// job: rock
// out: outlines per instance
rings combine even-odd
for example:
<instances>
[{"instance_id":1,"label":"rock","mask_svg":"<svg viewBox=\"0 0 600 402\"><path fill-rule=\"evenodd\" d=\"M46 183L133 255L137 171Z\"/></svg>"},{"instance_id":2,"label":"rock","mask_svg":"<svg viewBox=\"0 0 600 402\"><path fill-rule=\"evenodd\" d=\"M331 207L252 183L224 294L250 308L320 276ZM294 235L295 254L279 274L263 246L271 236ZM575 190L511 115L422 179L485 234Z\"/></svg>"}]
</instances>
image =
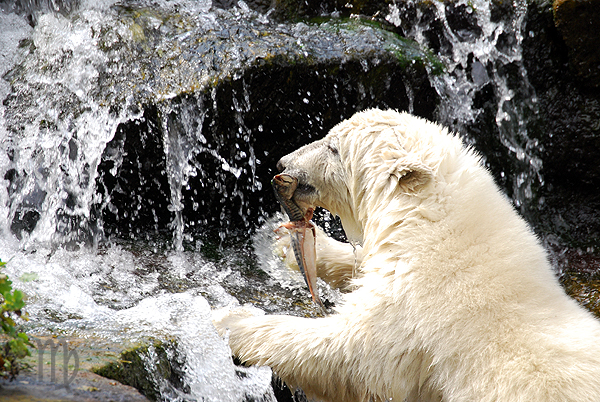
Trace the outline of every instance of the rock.
<instances>
[{"instance_id":1,"label":"rock","mask_svg":"<svg viewBox=\"0 0 600 402\"><path fill-rule=\"evenodd\" d=\"M585 84L600 87L600 45L600 31L597 27L600 23L600 0L554 0L553 7L555 25L559 30L569 50L569 60L571 65Z\"/></svg>"},{"instance_id":2,"label":"rock","mask_svg":"<svg viewBox=\"0 0 600 402\"><path fill-rule=\"evenodd\" d=\"M175 342L156 342L152 345L144 345L132 348L123 352L118 361L114 361L100 367L95 367L94 372L105 377L136 388L151 400L161 400L169 395L186 394L190 392L189 387L185 383L182 368L182 357L178 355ZM274 374L271 383L275 397L278 402L299 402L308 400L300 389L292 390ZM237 360L236 375L240 377L246 376L245 367ZM157 362L153 367L153 371L149 371L148 358L150 352L153 357L153 361ZM255 401L254 397L246 395L242 400L249 401ZM170 388L177 391L170 393Z\"/></svg>"},{"instance_id":3,"label":"rock","mask_svg":"<svg viewBox=\"0 0 600 402\"><path fill-rule=\"evenodd\" d=\"M9 402L148 402L148 399L141 394L134 388L106 378L92 372L93 367L117 360L120 346L100 339L69 337L56 338L48 335L29 337L36 348L30 348L32 356L22 361L27 368L21 371L14 381L0 380L0 401Z\"/></svg>"},{"instance_id":4,"label":"rock","mask_svg":"<svg viewBox=\"0 0 600 402\"><path fill-rule=\"evenodd\" d=\"M118 360L109 362L104 365L93 368L93 372L106 378L112 379L135 388L152 400L158 400L162 394L159 388L161 382L166 381L174 388L182 392L188 392L183 379L182 364L178 356L174 342L157 342L152 345L144 345L132 348L122 352ZM153 371L149 372L147 361L150 352L154 357L154 361L158 361L153 367Z\"/></svg>"},{"instance_id":5,"label":"rock","mask_svg":"<svg viewBox=\"0 0 600 402\"><path fill-rule=\"evenodd\" d=\"M551 243L559 242L565 246L598 252L600 245L600 195L597 190L600 186L600 166L597 162L600 157L600 128L597 117L600 113L600 92L590 83L584 82L569 69L568 49L554 24L552 5L549 1L532 1L529 5L523 45L523 57L529 80L535 90L537 113L530 118L529 127L533 137L538 140L541 153L544 184L538 191L539 204L532 207L535 218L531 221L538 232Z\"/></svg>"},{"instance_id":6,"label":"rock","mask_svg":"<svg viewBox=\"0 0 600 402\"><path fill-rule=\"evenodd\" d=\"M261 16L241 7L208 15L193 16L139 7L116 6L102 19L88 11L72 16L78 23L72 24L61 16L44 16L36 28L35 40L22 46L30 52L23 63L8 74L13 92L5 99L7 129L14 134L9 148L16 167L6 178L11 181L10 196L22 204L14 206L13 231L18 236L34 231L39 220L52 220L57 227L53 240L66 244L93 243L102 235L126 237L161 232L183 218L191 230L198 226L215 225L220 228L247 230L277 205L267 188L275 162L281 155L324 134L331 126L361 109L373 106L409 110L424 117L432 118L438 98L427 77L442 72L442 65L433 55L413 42L360 19L323 21L317 24L270 24ZM43 174L35 174L19 159L20 145L33 135L23 136L25 126L29 133L56 135L55 158L38 153ZM92 43L79 49L62 49L53 38L55 25L91 38ZM102 119L96 126L101 127L117 115L121 122L113 138L111 132L91 133L98 148L91 151L81 122ZM54 82L52 90L40 85L28 74L49 62L46 57L62 57L65 64L39 74ZM94 78L82 82L83 92L72 91L82 65ZM50 177L68 185L59 195L44 189ZM92 205L84 188L94 187L95 168L100 174L95 183L99 193ZM39 214L46 200L55 197L65 200L49 210ZM77 164L79 172L64 170L61 166ZM112 138L103 150L103 136ZM64 111L57 116L50 113L54 109ZM73 132L60 133L62 126Z\"/></svg>"},{"instance_id":7,"label":"rock","mask_svg":"<svg viewBox=\"0 0 600 402\"><path fill-rule=\"evenodd\" d=\"M0 379L0 399L4 402L125 402L148 402L148 399L133 388L120 383L89 372L82 372L75 379L70 387L65 387L61 384L57 384L50 381L41 382L36 379L36 375L25 372L12 382Z\"/></svg>"},{"instance_id":8,"label":"rock","mask_svg":"<svg viewBox=\"0 0 600 402\"><path fill-rule=\"evenodd\" d=\"M331 16L340 17L347 17L351 15L361 15L376 20L383 19L389 8L389 6L397 2L389 0L351 0L347 1L333 0L320 1L314 0L299 1L287 0L250 0L246 2L251 9L264 13L269 13L269 16L281 21L295 21L299 19L308 19L318 17L327 17ZM226 9L234 6L236 2L231 0L214 0L213 6Z\"/></svg>"},{"instance_id":9,"label":"rock","mask_svg":"<svg viewBox=\"0 0 600 402\"><path fill-rule=\"evenodd\" d=\"M123 147L126 156L115 177L109 173L115 165L107 158L100 166L102 184L98 187L105 190L115 208L102 210L106 231L126 234L133 229L150 224L149 230L161 230L174 219L168 208L170 192L166 176L156 176L156 170L166 172L162 140L166 128L173 143L185 142L187 149L195 150L191 164L198 167L182 189L183 217L193 231L193 225L226 228L233 234L233 229L253 227L258 219L279 210L269 185L277 160L283 155L323 135L335 124L359 110L370 107L406 109L411 106L407 91L412 91L416 98L413 104L414 113L431 118L436 102L436 97L426 78L427 74L421 63L402 66L403 62L389 54L382 53L372 59L349 60L340 64L334 61L312 66L303 62L289 64L284 58L275 64L250 67L236 79L223 81L207 92L180 96L170 100L171 113L161 116L155 107L147 106L144 121L123 124L108 148ZM188 134L191 128L181 124L183 116L189 121L203 121L201 134L205 143L196 143Z\"/></svg>"},{"instance_id":10,"label":"rock","mask_svg":"<svg viewBox=\"0 0 600 402\"><path fill-rule=\"evenodd\" d=\"M567 272L561 276L561 282L567 293L595 315L600 320L600 275L596 274L588 274L580 272ZM596 259L594 268L596 272L600 271L600 265L598 259Z\"/></svg>"},{"instance_id":11,"label":"rock","mask_svg":"<svg viewBox=\"0 0 600 402\"><path fill-rule=\"evenodd\" d=\"M323 135L335 124L359 110L370 107L410 109L416 114L431 118L438 98L428 80L428 70L433 74L441 72L441 64L431 55L408 40L357 20L326 22L311 26L300 24L293 28L296 39L291 41L275 32L264 32L269 41L262 44L255 39L239 49L253 48L254 55L228 76L216 77L208 86L189 91L182 87L173 87L177 96L159 103L146 102L143 119L121 124L113 140L109 143L100 167L99 188L114 207L101 210L106 234L128 235L133 230L161 231L174 220L173 208L168 208L172 194L167 178L170 161L164 158L163 139L168 137L174 149L189 153L189 166L195 166L181 192L182 214L189 230L207 226L225 229L231 234L237 229L253 228L262 218L277 211L278 205L269 189L276 162L282 155ZM215 38L208 35L202 39L212 48L226 45L212 44ZM110 155L128 155L117 166ZM241 33L237 42L245 41Z\"/></svg>"}]
</instances>

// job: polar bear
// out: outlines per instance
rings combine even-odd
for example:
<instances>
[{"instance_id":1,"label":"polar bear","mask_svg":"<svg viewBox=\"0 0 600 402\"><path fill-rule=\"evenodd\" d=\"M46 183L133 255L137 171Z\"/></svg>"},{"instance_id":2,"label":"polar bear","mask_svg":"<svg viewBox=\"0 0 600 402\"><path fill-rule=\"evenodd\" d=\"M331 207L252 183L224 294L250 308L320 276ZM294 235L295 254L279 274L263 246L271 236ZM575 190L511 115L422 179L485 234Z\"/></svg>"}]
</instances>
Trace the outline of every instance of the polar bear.
<instances>
[{"instance_id":1,"label":"polar bear","mask_svg":"<svg viewBox=\"0 0 600 402\"><path fill-rule=\"evenodd\" d=\"M317 240L328 245L317 249L317 272L336 286L351 288L333 314L318 319L276 315L252 317L243 311L233 311L215 322L221 333L226 333L233 353L248 364L267 365L289 385L301 387L308 396L321 401L568 402L600 402L600 323L561 291L541 244L496 185L476 153L463 145L460 138L434 123L397 111L368 110L357 114L333 128L327 136L282 158L277 167L300 182L292 199L304 209L320 206L339 216L349 238L362 244L361 261L355 273L352 249L320 235Z\"/></svg>"}]
</instances>

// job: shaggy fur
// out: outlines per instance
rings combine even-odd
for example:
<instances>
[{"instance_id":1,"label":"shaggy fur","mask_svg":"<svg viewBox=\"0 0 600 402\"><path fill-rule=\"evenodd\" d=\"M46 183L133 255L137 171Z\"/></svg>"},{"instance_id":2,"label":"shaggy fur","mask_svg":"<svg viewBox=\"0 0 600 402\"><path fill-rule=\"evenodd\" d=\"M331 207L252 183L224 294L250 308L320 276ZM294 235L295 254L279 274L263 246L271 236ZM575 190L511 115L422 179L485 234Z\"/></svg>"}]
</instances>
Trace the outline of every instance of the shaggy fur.
<instances>
[{"instance_id":1,"label":"shaggy fur","mask_svg":"<svg viewBox=\"0 0 600 402\"><path fill-rule=\"evenodd\" d=\"M600 323L562 292L540 244L497 187L475 153L464 147L460 139L440 126L408 114L391 111L369 110L339 124L323 139L282 158L278 167L301 181L293 199L302 207L321 206L340 216L348 237L362 244L362 262L352 280L353 249L318 235L318 241L329 243L317 253L319 273L335 285L353 288L333 315L315 319L281 316L248 317L244 311L234 311L215 323L222 334L228 329L232 352L247 363L270 366L288 384L301 387L307 395L324 401L567 402L600 402Z\"/></svg>"}]
</instances>

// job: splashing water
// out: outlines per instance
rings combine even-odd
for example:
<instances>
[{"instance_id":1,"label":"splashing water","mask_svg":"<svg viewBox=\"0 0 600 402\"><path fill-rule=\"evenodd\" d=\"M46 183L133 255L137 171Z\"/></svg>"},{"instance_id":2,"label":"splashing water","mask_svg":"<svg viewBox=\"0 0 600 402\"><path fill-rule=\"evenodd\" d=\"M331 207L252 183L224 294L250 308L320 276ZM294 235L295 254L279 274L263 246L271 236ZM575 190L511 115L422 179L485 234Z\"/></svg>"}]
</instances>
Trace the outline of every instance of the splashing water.
<instances>
[{"instance_id":1,"label":"splashing water","mask_svg":"<svg viewBox=\"0 0 600 402\"><path fill-rule=\"evenodd\" d=\"M125 345L134 345L139 341L152 343L153 339L175 341L177 356L170 356L170 362L179 361L186 390L179 389L155 371L160 362L151 345L148 353L140 356L145 359L148 373L164 400L177 401L191 401L201 399L215 401L255 400L274 401L271 386L271 371L267 368L241 368L233 364L228 346L217 334L211 322L211 308L207 300L211 300L213 307L239 306L238 301L223 289L234 281L245 283L230 267L217 266L196 253L171 252L161 256L147 252L133 253L119 246L112 246L97 253L90 250L74 253L63 249L51 250L38 248L35 253L18 253L13 255L4 272L29 296L27 309L30 315L34 332L52 330L62 333L107 340ZM3 241L1 248L5 252L15 248ZM173 293L170 287L181 285L180 293Z\"/></svg>"},{"instance_id":2,"label":"splashing water","mask_svg":"<svg viewBox=\"0 0 600 402\"><path fill-rule=\"evenodd\" d=\"M1 72L11 84L1 80L2 99L8 97L2 107L0 132L3 139L2 172L7 184L2 186L0 258L8 263L4 270L28 296L28 310L33 331L59 330L63 333L104 338L130 345L137 340L174 339L182 361L185 391L178 389L157 374L153 380L164 400L202 400L225 401L248 400L274 401L270 368L239 368L233 364L228 346L217 334L211 322L210 302L213 307L236 306L240 302L229 294L235 288L240 295L249 282L238 273L245 250L220 251L235 254L216 261L207 259L200 251L183 251L182 189L195 169L188 162L198 152L215 152L206 148L194 148L163 120L163 143L170 188L170 209L173 213L174 251L158 246L142 247L98 244L103 227L98 218L95 205L110 207L110 199L99 199L95 189L99 166L109 144L122 123L142 119L140 103L148 93L167 99L168 91L148 87L148 83L134 84L118 71L126 53L111 52L109 48L120 43L120 37L136 42L137 31L117 19L115 11L108 6L86 8L83 4L76 20L50 13L36 16L37 24L33 31L18 15L0 15L4 42ZM150 346L146 361L150 375L157 362ZM116 171L124 161L120 153L109 156ZM223 170L235 174L237 167L222 159ZM198 2L180 2L179 11L192 5L197 12ZM167 117L172 111L165 102L159 112ZM213 17L205 15L199 25ZM92 248L80 247L83 243L93 244Z\"/></svg>"}]
</instances>

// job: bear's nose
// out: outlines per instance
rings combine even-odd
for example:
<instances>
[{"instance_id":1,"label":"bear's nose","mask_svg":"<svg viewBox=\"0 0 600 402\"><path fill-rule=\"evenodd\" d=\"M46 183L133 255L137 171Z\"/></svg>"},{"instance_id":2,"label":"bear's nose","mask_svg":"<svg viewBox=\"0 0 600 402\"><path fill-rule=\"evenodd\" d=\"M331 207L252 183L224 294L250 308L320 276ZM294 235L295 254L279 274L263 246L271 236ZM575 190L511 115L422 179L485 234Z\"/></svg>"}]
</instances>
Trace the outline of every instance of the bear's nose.
<instances>
[{"instance_id":1,"label":"bear's nose","mask_svg":"<svg viewBox=\"0 0 600 402\"><path fill-rule=\"evenodd\" d=\"M284 157L277 162L276 167L279 173L283 172L285 169L285 165L283 161Z\"/></svg>"}]
</instances>

